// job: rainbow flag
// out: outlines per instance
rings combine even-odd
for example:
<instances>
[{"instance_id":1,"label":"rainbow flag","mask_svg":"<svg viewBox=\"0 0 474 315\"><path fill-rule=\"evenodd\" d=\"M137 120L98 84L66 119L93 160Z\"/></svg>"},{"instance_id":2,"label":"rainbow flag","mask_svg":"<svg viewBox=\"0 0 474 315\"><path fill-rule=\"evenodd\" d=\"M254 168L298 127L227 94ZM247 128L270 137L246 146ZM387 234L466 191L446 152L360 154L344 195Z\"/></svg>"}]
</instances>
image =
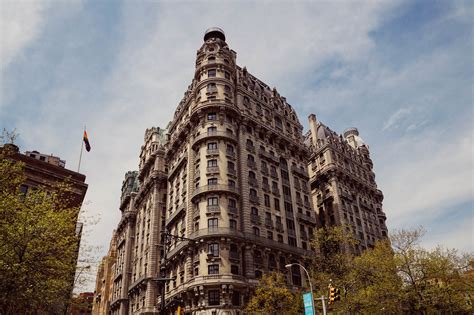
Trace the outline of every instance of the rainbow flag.
<instances>
[{"instance_id":1,"label":"rainbow flag","mask_svg":"<svg viewBox=\"0 0 474 315\"><path fill-rule=\"evenodd\" d=\"M91 149L91 148L88 138L87 133L84 129L84 133L83 140L85 144L86 151L88 151L88 153Z\"/></svg>"}]
</instances>

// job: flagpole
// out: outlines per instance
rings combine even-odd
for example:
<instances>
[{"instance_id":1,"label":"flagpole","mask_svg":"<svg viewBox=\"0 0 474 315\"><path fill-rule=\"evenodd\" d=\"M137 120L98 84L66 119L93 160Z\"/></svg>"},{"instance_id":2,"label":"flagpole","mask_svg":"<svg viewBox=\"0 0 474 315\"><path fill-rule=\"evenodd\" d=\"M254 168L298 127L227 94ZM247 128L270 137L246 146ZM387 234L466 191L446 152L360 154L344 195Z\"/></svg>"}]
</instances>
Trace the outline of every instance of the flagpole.
<instances>
[{"instance_id":1,"label":"flagpole","mask_svg":"<svg viewBox=\"0 0 474 315\"><path fill-rule=\"evenodd\" d=\"M84 145L84 139L82 139L81 142L81 147L79 160L77 173L78 172L79 174L81 162L83 149ZM85 128L84 126L84 130L85 132ZM84 137L84 132L83 135Z\"/></svg>"}]
</instances>

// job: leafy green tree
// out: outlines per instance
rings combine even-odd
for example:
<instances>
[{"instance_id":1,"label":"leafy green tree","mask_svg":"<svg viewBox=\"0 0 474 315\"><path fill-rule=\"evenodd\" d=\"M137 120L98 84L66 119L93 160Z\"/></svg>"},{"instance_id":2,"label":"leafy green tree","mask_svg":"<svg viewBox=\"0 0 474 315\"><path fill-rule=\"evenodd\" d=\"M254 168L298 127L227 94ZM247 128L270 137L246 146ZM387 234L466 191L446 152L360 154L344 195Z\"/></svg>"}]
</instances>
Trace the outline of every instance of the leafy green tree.
<instances>
[{"instance_id":1,"label":"leafy green tree","mask_svg":"<svg viewBox=\"0 0 474 315\"><path fill-rule=\"evenodd\" d=\"M361 255L354 258L351 270L348 275L352 286L349 294L345 294L344 304L344 308L353 312L369 314L375 314L379 313L390 314L397 314L401 312L400 307L402 300L401 296L402 282L397 273L397 264L389 241L381 241L376 243L374 248L365 250Z\"/></svg>"},{"instance_id":2,"label":"leafy green tree","mask_svg":"<svg viewBox=\"0 0 474 315\"><path fill-rule=\"evenodd\" d=\"M354 256L347 250L354 242L350 236L344 235L344 229L340 227L328 227L318 231L313 246L321 252L314 258L312 269L312 281L323 295L327 295L327 285L330 283L341 290L341 301L330 306L330 311L350 313L375 314L379 313L390 314L408 313L413 314L459 314L472 312L474 292L474 266L472 254L461 255L455 250L449 250L439 247L433 250L427 250L418 245L424 233L423 229L394 231L391 236L391 240L377 242L374 248L369 248L358 256Z\"/></svg>"},{"instance_id":3,"label":"leafy green tree","mask_svg":"<svg viewBox=\"0 0 474 315\"><path fill-rule=\"evenodd\" d=\"M316 250L317 254L312 257L312 262L310 270L313 285L316 291L316 296L328 295L328 287L330 283L335 287L340 289L343 298L349 293L354 284L354 279L349 276L352 269L354 257L350 250L357 242L350 233L345 233L345 227L325 227L318 230L312 243L312 247ZM347 309L340 309L342 311Z\"/></svg>"},{"instance_id":4,"label":"leafy green tree","mask_svg":"<svg viewBox=\"0 0 474 315\"><path fill-rule=\"evenodd\" d=\"M408 312L427 314L439 312L449 314L467 313L473 311L472 305L474 293L474 282L472 266L473 256L469 254L460 255L456 250L438 247L433 250L424 249L418 245L425 231L421 228L409 231L403 230L395 232L391 237L398 273L403 284L403 306Z\"/></svg>"},{"instance_id":5,"label":"leafy green tree","mask_svg":"<svg viewBox=\"0 0 474 315\"><path fill-rule=\"evenodd\" d=\"M269 273L262 276L254 294L248 303L245 310L249 314L274 315L284 315L303 314L303 302L302 295L292 291L288 288L285 276L280 273Z\"/></svg>"},{"instance_id":6,"label":"leafy green tree","mask_svg":"<svg viewBox=\"0 0 474 315\"><path fill-rule=\"evenodd\" d=\"M63 183L55 189L47 191L41 188L31 190L25 195L20 191L20 187L24 180L23 165L8 158L8 150L3 150L0 154L0 314L24 314L39 313L57 314L63 312L71 293L71 284L74 277L76 259L78 247L78 239L75 235L75 227L79 209L70 206L71 188Z\"/></svg>"}]
</instances>

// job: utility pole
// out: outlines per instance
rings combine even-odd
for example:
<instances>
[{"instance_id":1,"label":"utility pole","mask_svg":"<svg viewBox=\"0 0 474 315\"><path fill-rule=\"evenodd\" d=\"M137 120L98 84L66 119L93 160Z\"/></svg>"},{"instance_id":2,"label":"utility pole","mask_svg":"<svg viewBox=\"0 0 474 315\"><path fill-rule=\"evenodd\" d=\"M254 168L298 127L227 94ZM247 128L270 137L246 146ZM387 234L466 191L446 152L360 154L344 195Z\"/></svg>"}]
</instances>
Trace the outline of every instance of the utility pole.
<instances>
[{"instance_id":1,"label":"utility pole","mask_svg":"<svg viewBox=\"0 0 474 315\"><path fill-rule=\"evenodd\" d=\"M322 302L323 311L323 315L327 315L327 311L325 301L327 298L323 295L319 298L317 298L317 300L321 300Z\"/></svg>"}]
</instances>

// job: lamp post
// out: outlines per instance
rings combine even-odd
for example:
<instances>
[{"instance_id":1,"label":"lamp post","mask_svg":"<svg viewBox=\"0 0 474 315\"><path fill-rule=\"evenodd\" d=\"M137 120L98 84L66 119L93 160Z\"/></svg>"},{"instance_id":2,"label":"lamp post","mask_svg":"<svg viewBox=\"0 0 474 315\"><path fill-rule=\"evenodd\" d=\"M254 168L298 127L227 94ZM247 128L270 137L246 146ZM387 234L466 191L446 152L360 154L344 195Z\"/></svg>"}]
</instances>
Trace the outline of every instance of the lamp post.
<instances>
[{"instance_id":1,"label":"lamp post","mask_svg":"<svg viewBox=\"0 0 474 315\"><path fill-rule=\"evenodd\" d=\"M81 275L84 271L85 270L89 270L91 267L91 265L88 265L80 267L75 267L79 270L75 272L78 274L75 276L70 295L70 301L67 301L66 304L64 312L64 314L67 314L69 310L69 307L73 298L73 293L77 283Z\"/></svg>"},{"instance_id":2,"label":"lamp post","mask_svg":"<svg viewBox=\"0 0 474 315\"><path fill-rule=\"evenodd\" d=\"M307 276L308 281L310 286L311 297L312 301L312 306L313 314L315 314L314 304L313 293L313 289L311 281L309 274L309 273L306 268L302 265L298 263L293 263L285 265L285 268L289 268L293 266L293 265L297 265L302 268L305 272Z\"/></svg>"}]
</instances>

